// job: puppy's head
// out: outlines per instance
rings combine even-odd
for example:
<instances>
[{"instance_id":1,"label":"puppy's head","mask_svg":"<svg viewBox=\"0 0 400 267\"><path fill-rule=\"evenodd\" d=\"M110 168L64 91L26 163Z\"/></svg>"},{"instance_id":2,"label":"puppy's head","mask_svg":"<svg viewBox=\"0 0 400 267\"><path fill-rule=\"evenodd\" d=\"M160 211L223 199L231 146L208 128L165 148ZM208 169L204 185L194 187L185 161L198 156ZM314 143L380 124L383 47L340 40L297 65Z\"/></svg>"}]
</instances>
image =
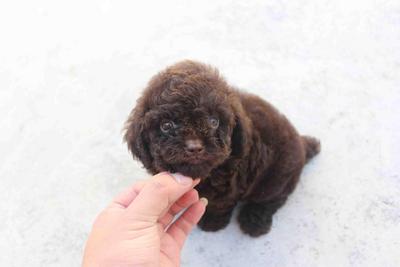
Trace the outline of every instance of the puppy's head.
<instances>
[{"instance_id":1,"label":"puppy's head","mask_svg":"<svg viewBox=\"0 0 400 267\"><path fill-rule=\"evenodd\" d=\"M143 96L139 99L126 124L125 140L133 155L141 161L147 169L154 173L162 171L178 172L194 178L205 178L218 166L222 164L228 157L243 154L247 148L248 132L248 119L244 115L237 93L231 89L214 68L192 61L184 61L170 67L153 77L144 92Z\"/></svg>"}]
</instances>

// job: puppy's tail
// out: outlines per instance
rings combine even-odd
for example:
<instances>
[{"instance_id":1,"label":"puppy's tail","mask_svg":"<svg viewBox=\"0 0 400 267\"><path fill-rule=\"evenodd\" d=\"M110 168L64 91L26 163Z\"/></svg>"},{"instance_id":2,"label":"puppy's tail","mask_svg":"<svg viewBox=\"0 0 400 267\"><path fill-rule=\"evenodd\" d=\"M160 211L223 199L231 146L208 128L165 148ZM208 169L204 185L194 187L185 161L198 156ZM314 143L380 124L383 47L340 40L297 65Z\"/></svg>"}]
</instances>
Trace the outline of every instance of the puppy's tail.
<instances>
[{"instance_id":1,"label":"puppy's tail","mask_svg":"<svg viewBox=\"0 0 400 267\"><path fill-rule=\"evenodd\" d=\"M306 157L306 162L307 162L319 153L321 149L321 145L319 140L316 138L309 136L301 136L302 141L304 145Z\"/></svg>"}]
</instances>

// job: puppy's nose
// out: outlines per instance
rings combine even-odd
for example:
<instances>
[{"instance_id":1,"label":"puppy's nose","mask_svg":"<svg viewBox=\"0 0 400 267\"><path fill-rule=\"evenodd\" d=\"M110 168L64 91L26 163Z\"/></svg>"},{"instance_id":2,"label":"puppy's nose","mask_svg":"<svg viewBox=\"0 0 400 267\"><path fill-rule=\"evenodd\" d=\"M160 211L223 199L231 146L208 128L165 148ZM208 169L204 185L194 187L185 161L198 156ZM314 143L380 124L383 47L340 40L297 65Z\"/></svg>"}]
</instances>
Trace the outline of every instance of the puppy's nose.
<instances>
[{"instance_id":1,"label":"puppy's nose","mask_svg":"<svg viewBox=\"0 0 400 267\"><path fill-rule=\"evenodd\" d=\"M204 147L202 141L198 139L190 139L185 141L185 150L190 153L199 153L203 151L204 149Z\"/></svg>"}]
</instances>

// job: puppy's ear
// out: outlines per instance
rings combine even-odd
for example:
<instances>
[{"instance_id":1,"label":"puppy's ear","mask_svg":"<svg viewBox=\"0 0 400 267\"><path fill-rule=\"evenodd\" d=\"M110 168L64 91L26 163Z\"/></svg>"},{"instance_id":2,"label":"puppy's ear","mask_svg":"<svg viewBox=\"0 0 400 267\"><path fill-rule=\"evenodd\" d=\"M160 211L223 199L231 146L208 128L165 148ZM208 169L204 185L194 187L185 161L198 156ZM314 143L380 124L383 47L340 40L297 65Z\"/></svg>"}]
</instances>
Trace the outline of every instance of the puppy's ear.
<instances>
[{"instance_id":1,"label":"puppy's ear","mask_svg":"<svg viewBox=\"0 0 400 267\"><path fill-rule=\"evenodd\" d=\"M125 131L124 139L127 143L129 149L134 157L141 161L146 169L156 174L153 158L150 151L148 126L145 119L145 115L149 112L150 106L155 104L165 88L171 81L170 77L167 72L161 72L154 76L149 82L146 88L144 89L143 94L138 100L135 107L130 114L126 123L125 124Z\"/></svg>"},{"instance_id":2,"label":"puppy's ear","mask_svg":"<svg viewBox=\"0 0 400 267\"><path fill-rule=\"evenodd\" d=\"M232 155L239 156L247 155L249 152L250 146L249 142L251 141L250 134L251 136L251 130L250 121L248 117L246 116L240 103L238 103L233 105L233 109L235 114L235 126L234 126L231 138L231 143Z\"/></svg>"},{"instance_id":3,"label":"puppy's ear","mask_svg":"<svg viewBox=\"0 0 400 267\"><path fill-rule=\"evenodd\" d=\"M138 100L136 107L132 111L125 125L125 131L124 140L127 144L129 149L134 157L140 160L143 164L146 169L151 169L153 159L152 158L149 147L149 142L148 138L145 133L145 123L144 119L145 111L145 107L144 98Z\"/></svg>"}]
</instances>

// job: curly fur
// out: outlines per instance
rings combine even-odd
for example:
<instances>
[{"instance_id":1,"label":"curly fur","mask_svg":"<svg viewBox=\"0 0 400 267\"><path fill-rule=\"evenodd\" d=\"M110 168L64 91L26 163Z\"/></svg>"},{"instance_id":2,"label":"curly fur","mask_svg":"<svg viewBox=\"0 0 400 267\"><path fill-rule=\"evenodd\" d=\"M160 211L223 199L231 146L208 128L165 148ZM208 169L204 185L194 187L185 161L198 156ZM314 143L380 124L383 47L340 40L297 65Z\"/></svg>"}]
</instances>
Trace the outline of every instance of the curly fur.
<instances>
[{"instance_id":1,"label":"curly fur","mask_svg":"<svg viewBox=\"0 0 400 267\"><path fill-rule=\"evenodd\" d=\"M320 151L319 141L312 137L299 135L289 121L271 105L257 96L239 91L227 84L214 67L187 60L169 67L153 77L126 122L125 140L134 157L140 160L146 168L153 174L163 171L178 172L194 178L200 177L202 181L197 187L200 195L208 198L209 202L206 213L198 225L205 231L215 231L223 228L229 223L232 212L238 201L245 201L238 218L242 231L252 236L257 236L267 233L271 226L273 214L284 204L289 194L294 190L305 163ZM191 153L187 148L187 140L197 140L202 149L200 153ZM166 121L173 123L174 128L165 133L159 126ZM210 126L210 117L217 118L220 122L216 129Z\"/></svg>"}]
</instances>

